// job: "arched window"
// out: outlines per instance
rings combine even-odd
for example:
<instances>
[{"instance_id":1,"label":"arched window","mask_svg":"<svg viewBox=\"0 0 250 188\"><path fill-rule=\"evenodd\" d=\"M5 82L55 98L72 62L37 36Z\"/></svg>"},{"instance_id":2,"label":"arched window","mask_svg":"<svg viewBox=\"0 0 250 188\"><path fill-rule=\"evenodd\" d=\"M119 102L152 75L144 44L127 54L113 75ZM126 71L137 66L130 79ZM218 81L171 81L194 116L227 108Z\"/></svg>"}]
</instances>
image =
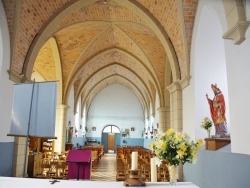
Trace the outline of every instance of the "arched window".
<instances>
[{"instance_id":1,"label":"arched window","mask_svg":"<svg viewBox=\"0 0 250 188\"><path fill-rule=\"evenodd\" d=\"M106 126L103 130L104 133L120 133L120 131L118 127L114 125L110 125Z\"/></svg>"}]
</instances>

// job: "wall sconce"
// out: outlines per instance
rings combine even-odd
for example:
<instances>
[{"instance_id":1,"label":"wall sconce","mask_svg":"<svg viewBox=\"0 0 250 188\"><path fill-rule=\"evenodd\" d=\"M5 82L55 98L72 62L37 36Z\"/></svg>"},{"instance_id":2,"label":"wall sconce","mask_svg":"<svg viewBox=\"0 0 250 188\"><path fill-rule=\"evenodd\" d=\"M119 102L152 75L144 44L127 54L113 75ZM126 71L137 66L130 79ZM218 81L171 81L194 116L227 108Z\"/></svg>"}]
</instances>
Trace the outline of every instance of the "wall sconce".
<instances>
[{"instance_id":1,"label":"wall sconce","mask_svg":"<svg viewBox=\"0 0 250 188\"><path fill-rule=\"evenodd\" d=\"M96 131L96 127L94 127L96 126L92 127L92 131Z\"/></svg>"},{"instance_id":2,"label":"wall sconce","mask_svg":"<svg viewBox=\"0 0 250 188\"><path fill-rule=\"evenodd\" d=\"M135 128L133 127L131 127L131 131L135 131Z\"/></svg>"}]
</instances>

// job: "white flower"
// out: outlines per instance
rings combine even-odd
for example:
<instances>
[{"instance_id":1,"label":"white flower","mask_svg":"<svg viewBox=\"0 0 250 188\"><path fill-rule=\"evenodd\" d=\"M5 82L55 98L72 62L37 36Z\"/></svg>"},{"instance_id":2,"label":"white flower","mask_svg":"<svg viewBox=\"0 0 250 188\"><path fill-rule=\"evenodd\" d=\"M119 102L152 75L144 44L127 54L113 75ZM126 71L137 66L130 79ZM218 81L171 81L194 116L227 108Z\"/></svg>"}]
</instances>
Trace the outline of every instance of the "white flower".
<instances>
[{"instance_id":1,"label":"white flower","mask_svg":"<svg viewBox=\"0 0 250 188\"><path fill-rule=\"evenodd\" d=\"M161 164L161 160L159 158L155 157L154 156L155 162L155 164L159 167Z\"/></svg>"}]
</instances>

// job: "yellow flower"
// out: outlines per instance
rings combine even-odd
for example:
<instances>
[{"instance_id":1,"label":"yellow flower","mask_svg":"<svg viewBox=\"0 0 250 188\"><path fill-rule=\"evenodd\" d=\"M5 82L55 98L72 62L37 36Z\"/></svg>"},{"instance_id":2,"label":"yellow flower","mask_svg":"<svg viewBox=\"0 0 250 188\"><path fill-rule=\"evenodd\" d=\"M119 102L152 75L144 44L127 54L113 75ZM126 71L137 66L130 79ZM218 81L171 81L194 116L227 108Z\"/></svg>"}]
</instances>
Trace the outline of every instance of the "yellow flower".
<instances>
[{"instance_id":1,"label":"yellow flower","mask_svg":"<svg viewBox=\"0 0 250 188\"><path fill-rule=\"evenodd\" d=\"M181 150L185 152L187 148L185 144L181 144L183 145L179 145L181 146L179 147Z\"/></svg>"},{"instance_id":2,"label":"yellow flower","mask_svg":"<svg viewBox=\"0 0 250 188\"><path fill-rule=\"evenodd\" d=\"M164 141L160 140L159 141L155 143L155 144L157 148L162 150L166 150L167 145L166 144Z\"/></svg>"},{"instance_id":3,"label":"yellow flower","mask_svg":"<svg viewBox=\"0 0 250 188\"><path fill-rule=\"evenodd\" d=\"M160 150L155 150L156 157L157 156L160 154Z\"/></svg>"},{"instance_id":4,"label":"yellow flower","mask_svg":"<svg viewBox=\"0 0 250 188\"><path fill-rule=\"evenodd\" d=\"M181 159L182 157L183 159L183 157L185 154L185 152L181 150L177 150L177 152Z\"/></svg>"},{"instance_id":5,"label":"yellow flower","mask_svg":"<svg viewBox=\"0 0 250 188\"><path fill-rule=\"evenodd\" d=\"M166 132L166 136L168 136L174 132L174 129L170 128L172 129L168 129Z\"/></svg>"},{"instance_id":6,"label":"yellow flower","mask_svg":"<svg viewBox=\"0 0 250 188\"><path fill-rule=\"evenodd\" d=\"M201 148L203 144L203 140L202 139L198 139L197 144L198 149L200 149Z\"/></svg>"},{"instance_id":7,"label":"yellow flower","mask_svg":"<svg viewBox=\"0 0 250 188\"><path fill-rule=\"evenodd\" d=\"M154 144L153 142L150 142L149 145L148 145L151 150L153 150Z\"/></svg>"},{"instance_id":8,"label":"yellow flower","mask_svg":"<svg viewBox=\"0 0 250 188\"><path fill-rule=\"evenodd\" d=\"M179 141L180 140L182 139L182 135L180 133L176 133L174 136L175 139Z\"/></svg>"}]
</instances>

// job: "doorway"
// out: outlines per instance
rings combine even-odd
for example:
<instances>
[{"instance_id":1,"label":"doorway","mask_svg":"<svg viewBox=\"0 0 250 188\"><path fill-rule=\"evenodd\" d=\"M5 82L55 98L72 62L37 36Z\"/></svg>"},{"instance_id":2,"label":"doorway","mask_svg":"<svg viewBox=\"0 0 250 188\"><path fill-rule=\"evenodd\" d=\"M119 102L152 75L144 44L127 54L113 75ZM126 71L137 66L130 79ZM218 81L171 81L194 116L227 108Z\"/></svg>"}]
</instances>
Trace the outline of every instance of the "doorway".
<instances>
[{"instance_id":1,"label":"doorway","mask_svg":"<svg viewBox=\"0 0 250 188\"><path fill-rule=\"evenodd\" d=\"M108 153L114 153L114 145L115 137L114 133L108 133Z\"/></svg>"},{"instance_id":2,"label":"doorway","mask_svg":"<svg viewBox=\"0 0 250 188\"><path fill-rule=\"evenodd\" d=\"M116 153L116 146L119 145L120 145L120 130L117 126L113 125L108 125L104 127L102 134L102 143L104 146L104 152L107 153Z\"/></svg>"}]
</instances>

